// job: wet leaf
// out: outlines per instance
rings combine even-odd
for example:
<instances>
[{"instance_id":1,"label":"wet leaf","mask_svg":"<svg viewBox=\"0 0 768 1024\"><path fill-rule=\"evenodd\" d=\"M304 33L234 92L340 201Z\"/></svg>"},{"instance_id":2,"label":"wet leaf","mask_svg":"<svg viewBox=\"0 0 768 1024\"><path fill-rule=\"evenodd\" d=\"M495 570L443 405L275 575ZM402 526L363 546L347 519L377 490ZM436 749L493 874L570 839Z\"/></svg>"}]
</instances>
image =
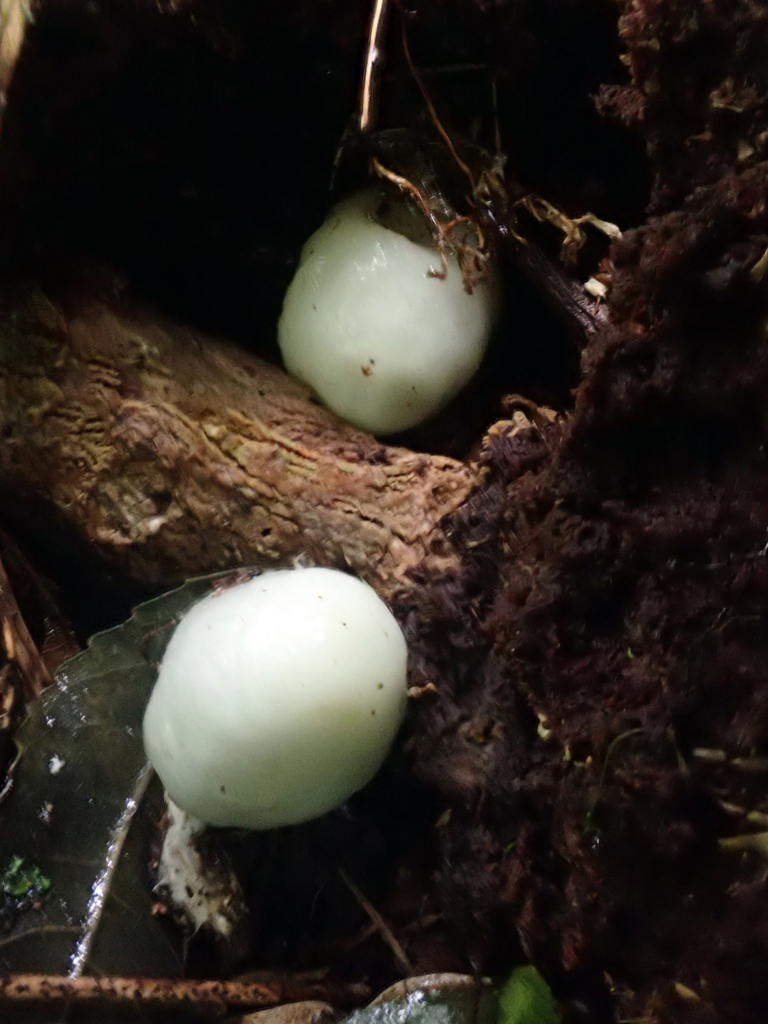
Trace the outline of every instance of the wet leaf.
<instances>
[{"instance_id":1,"label":"wet leaf","mask_svg":"<svg viewBox=\"0 0 768 1024\"><path fill-rule=\"evenodd\" d=\"M392 986L366 1007L355 1011L345 1019L344 1024L497 1024L497 1002L488 982L464 975L448 974L433 974L404 980Z\"/></svg>"},{"instance_id":2,"label":"wet leaf","mask_svg":"<svg viewBox=\"0 0 768 1024\"><path fill-rule=\"evenodd\" d=\"M139 607L129 621L93 638L87 650L61 665L55 684L33 703L16 739L22 754L10 796L0 809L0 867L5 905L0 916L0 966L3 970L59 974L87 972L130 975L175 976L182 964L177 931L153 913L148 865L163 807L161 787L146 763L141 738L141 721L164 646L180 615L209 589L217 575L188 582L185 586Z\"/></svg>"},{"instance_id":3,"label":"wet leaf","mask_svg":"<svg viewBox=\"0 0 768 1024\"><path fill-rule=\"evenodd\" d=\"M498 1024L560 1024L561 1018L550 988L539 972L531 965L516 967L500 990L499 995L500 1012Z\"/></svg>"}]
</instances>

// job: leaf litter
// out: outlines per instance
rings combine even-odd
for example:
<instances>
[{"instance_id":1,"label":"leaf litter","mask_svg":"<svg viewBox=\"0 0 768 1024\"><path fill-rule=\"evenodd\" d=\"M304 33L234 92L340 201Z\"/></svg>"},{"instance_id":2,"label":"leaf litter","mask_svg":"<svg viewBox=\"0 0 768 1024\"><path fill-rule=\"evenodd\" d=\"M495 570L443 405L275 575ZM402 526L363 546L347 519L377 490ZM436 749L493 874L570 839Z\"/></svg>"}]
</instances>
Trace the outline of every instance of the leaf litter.
<instances>
[{"instance_id":1,"label":"leaf litter","mask_svg":"<svg viewBox=\"0 0 768 1024\"><path fill-rule=\"evenodd\" d=\"M183 964L180 936L152 911L153 898L148 871L158 824L164 812L161 788L146 761L141 736L142 717L163 648L180 615L207 591L217 576L197 579L139 607L128 621L93 638L87 649L62 665L52 686L32 705L16 737L21 756L11 793L0 811L0 865L7 864L4 882L15 896L35 891L35 899L21 898L14 913L4 915L0 937L0 964L3 970L79 976L83 971L177 977ZM26 881L25 893L15 892Z\"/></svg>"}]
</instances>

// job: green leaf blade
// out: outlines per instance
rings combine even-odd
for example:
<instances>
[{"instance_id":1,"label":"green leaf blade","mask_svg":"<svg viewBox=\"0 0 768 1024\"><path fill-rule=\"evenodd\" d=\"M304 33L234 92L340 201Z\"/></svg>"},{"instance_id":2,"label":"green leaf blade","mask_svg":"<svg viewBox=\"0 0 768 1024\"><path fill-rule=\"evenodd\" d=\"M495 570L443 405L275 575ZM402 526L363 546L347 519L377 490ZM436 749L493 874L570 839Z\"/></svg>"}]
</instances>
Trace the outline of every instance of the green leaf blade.
<instances>
[{"instance_id":1,"label":"green leaf blade","mask_svg":"<svg viewBox=\"0 0 768 1024\"><path fill-rule=\"evenodd\" d=\"M533 965L517 966L499 991L499 1024L560 1024L561 1017L549 986Z\"/></svg>"}]
</instances>

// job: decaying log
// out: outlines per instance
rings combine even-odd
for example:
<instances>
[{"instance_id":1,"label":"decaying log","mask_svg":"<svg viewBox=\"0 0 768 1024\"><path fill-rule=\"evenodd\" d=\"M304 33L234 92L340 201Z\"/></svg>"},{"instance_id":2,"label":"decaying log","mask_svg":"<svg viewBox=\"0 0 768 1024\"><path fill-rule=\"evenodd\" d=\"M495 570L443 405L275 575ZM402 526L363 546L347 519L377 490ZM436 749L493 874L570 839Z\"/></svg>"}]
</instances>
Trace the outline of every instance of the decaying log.
<instances>
[{"instance_id":1,"label":"decaying log","mask_svg":"<svg viewBox=\"0 0 768 1024\"><path fill-rule=\"evenodd\" d=\"M452 459L387 446L350 427L312 401L308 392L274 367L225 343L217 342L124 303L89 299L66 313L37 288L27 288L22 295L4 302L0 314L0 486L17 494L45 496L106 555L140 581L166 585L192 574L237 565L273 563L300 556L329 565L349 566L388 595L404 583L409 569L420 562L428 569L447 568L455 557L440 522L463 501L477 480L472 469Z\"/></svg>"}]
</instances>

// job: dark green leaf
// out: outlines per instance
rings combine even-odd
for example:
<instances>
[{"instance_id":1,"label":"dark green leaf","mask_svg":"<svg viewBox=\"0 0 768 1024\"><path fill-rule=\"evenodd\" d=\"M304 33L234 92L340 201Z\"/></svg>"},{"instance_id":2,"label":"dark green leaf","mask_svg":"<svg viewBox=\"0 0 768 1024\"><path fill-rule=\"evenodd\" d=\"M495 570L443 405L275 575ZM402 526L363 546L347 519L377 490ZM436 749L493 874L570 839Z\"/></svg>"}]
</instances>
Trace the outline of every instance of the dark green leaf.
<instances>
[{"instance_id":1,"label":"dark green leaf","mask_svg":"<svg viewBox=\"0 0 768 1024\"><path fill-rule=\"evenodd\" d=\"M32 706L17 738L22 753L11 794L0 810L0 863L6 907L0 918L0 966L3 970L63 974L84 969L105 973L172 976L180 971L181 961L177 932L153 914L149 864L163 807L161 787L150 779L141 739L141 722L164 646L180 615L206 592L217 575L188 582L184 587L140 606L128 622L93 638L87 650L62 665L55 684Z\"/></svg>"}]
</instances>

